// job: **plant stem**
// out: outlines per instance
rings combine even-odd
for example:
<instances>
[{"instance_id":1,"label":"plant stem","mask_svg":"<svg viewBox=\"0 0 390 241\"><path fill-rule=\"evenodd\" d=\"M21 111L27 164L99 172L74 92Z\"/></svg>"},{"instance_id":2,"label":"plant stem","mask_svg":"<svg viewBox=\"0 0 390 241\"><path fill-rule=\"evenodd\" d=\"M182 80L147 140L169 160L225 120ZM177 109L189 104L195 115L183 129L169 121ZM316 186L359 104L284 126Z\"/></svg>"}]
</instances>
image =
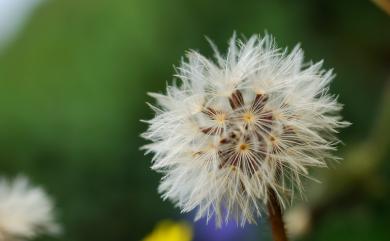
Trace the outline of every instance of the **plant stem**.
<instances>
[{"instance_id":1,"label":"plant stem","mask_svg":"<svg viewBox=\"0 0 390 241\"><path fill-rule=\"evenodd\" d=\"M268 190L269 194L269 199L267 204L269 215L269 220L272 228L272 232L273 240L276 241L286 241L288 240L286 234L285 228L282 216L282 211L279 202L277 201L275 192L273 189L269 188Z\"/></svg>"},{"instance_id":2,"label":"plant stem","mask_svg":"<svg viewBox=\"0 0 390 241\"><path fill-rule=\"evenodd\" d=\"M375 3L386 12L390 15L390 0L371 0Z\"/></svg>"}]
</instances>

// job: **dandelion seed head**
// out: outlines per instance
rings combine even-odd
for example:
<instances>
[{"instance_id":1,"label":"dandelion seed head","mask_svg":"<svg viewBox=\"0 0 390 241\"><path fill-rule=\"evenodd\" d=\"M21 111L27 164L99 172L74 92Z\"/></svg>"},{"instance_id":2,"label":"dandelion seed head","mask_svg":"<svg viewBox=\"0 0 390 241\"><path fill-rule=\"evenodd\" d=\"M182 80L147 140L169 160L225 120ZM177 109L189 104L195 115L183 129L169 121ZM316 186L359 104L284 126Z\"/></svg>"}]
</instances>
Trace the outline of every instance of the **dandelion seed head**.
<instances>
[{"instance_id":1,"label":"dandelion seed head","mask_svg":"<svg viewBox=\"0 0 390 241\"><path fill-rule=\"evenodd\" d=\"M60 230L59 225L54 221L53 204L51 200L44 191L44 190L38 187L32 187L27 178L20 176L11 182L5 179L0 179L0 241L17 241L31 239L42 233L53 234L57 234Z\"/></svg>"},{"instance_id":2,"label":"dandelion seed head","mask_svg":"<svg viewBox=\"0 0 390 241\"><path fill-rule=\"evenodd\" d=\"M215 61L208 59L194 51L190 51L187 57L177 69L176 77L182 81L180 85L168 86L166 94L151 94L157 99L156 116L149 122L149 129L142 135L152 142L143 148L154 154L152 169L164 174L159 189L164 199L170 199L185 213L197 208L197 218L206 217L208 221L214 215L218 226L232 218L243 226L246 222L255 223L269 197L269 188L275 191L277 200L284 206L286 199L292 199L295 192L302 193L303 187L301 179L308 176L308 167L314 166L325 167L327 160L335 159L331 153L338 141L335 135L337 129L349 125L338 116L342 106L336 102L336 97L328 93L328 85L334 76L331 71L322 70L322 62L310 64L303 63L303 51L297 46L290 52L276 47L274 40L270 35L253 36L245 42L232 36L226 56L221 55L214 45Z\"/></svg>"}]
</instances>

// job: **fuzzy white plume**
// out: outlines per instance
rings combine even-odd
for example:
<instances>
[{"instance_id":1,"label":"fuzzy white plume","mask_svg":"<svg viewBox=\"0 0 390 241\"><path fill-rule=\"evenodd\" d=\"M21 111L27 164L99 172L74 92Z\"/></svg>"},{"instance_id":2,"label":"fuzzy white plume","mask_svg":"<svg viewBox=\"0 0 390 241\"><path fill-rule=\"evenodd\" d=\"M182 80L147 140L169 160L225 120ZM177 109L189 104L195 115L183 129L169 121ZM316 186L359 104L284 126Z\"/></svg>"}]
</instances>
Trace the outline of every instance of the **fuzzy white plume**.
<instances>
[{"instance_id":1,"label":"fuzzy white plume","mask_svg":"<svg viewBox=\"0 0 390 241\"><path fill-rule=\"evenodd\" d=\"M59 232L60 230L59 226L55 223L53 213L53 203L44 190L39 187L32 187L27 178L19 176L15 180L11 181L4 179L0 179L0 240L3 241L24 240L33 238L37 235L42 233L55 234Z\"/></svg>"},{"instance_id":2,"label":"fuzzy white plume","mask_svg":"<svg viewBox=\"0 0 390 241\"><path fill-rule=\"evenodd\" d=\"M312 64L303 62L303 52L298 45L289 52L285 49L277 48L272 36L266 35L265 37L253 36L247 41L237 40L234 35L230 41L226 56L221 55L214 45L215 61L209 60L195 51L190 51L178 69L176 76L180 81L178 85L167 86L167 94L151 94L158 102L158 106L151 106L156 113L143 137L152 142L143 148L154 155L152 168L164 174L159 189L165 199L170 199L185 213L197 208L197 218L206 217L208 221L215 214L217 226L232 217L243 225L247 222L255 223L255 217L260 215L272 189L281 205L285 206L285 199L292 199L295 191L302 192L301 177L308 177L308 166L326 167L326 161L336 158L329 152L334 150L338 141L335 136L337 129L349 125L338 116L342 106L336 102L336 97L328 93L329 84L334 76L331 71L322 70L322 62Z\"/></svg>"}]
</instances>

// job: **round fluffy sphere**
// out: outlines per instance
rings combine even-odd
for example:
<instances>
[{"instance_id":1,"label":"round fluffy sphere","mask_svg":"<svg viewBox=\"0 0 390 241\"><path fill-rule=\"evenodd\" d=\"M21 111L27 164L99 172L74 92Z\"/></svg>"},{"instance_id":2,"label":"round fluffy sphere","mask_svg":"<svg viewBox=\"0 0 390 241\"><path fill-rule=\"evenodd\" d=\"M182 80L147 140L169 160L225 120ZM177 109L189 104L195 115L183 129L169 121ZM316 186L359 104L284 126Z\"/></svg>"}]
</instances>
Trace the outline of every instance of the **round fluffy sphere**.
<instances>
[{"instance_id":1,"label":"round fluffy sphere","mask_svg":"<svg viewBox=\"0 0 390 241\"><path fill-rule=\"evenodd\" d=\"M167 94L151 94L158 102L158 106L151 106L156 113L155 117L148 122L150 126L143 136L152 142L144 147L149 152L154 153L152 168L164 174L159 189L163 196L173 201L184 213L197 208L197 218L206 216L209 220L214 214L217 226L232 217L242 224L255 222L255 217L261 215L262 208L269 198L269 189L274 191L279 202L284 206L284 198L292 198L295 190L302 191L301 176L308 177L308 166L326 167L326 160L335 158L330 153L338 142L334 135L337 128L348 125L338 114L341 108L334 96L328 94L328 86L333 77L332 72L321 70L322 62L311 64L303 64L303 51L297 46L290 52L276 47L272 37L266 35L263 39L256 35L245 41L237 40L235 36L231 39L226 56L222 56L212 43L216 61L209 60L195 51L190 51L178 69L176 75L180 82L167 87Z\"/></svg>"}]
</instances>

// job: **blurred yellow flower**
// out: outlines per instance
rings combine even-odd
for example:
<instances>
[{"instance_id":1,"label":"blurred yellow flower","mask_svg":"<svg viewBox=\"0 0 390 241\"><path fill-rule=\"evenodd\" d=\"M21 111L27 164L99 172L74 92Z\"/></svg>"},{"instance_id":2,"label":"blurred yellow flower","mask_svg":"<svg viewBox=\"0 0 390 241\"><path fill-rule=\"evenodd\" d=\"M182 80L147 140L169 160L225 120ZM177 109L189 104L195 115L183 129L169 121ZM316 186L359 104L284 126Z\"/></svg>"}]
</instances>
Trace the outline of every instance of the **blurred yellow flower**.
<instances>
[{"instance_id":1,"label":"blurred yellow flower","mask_svg":"<svg viewBox=\"0 0 390 241\"><path fill-rule=\"evenodd\" d=\"M161 221L149 235L145 237L142 241L191 241L192 239L192 229L190 225L184 222L176 222L168 220L163 220L165 221Z\"/></svg>"}]
</instances>

